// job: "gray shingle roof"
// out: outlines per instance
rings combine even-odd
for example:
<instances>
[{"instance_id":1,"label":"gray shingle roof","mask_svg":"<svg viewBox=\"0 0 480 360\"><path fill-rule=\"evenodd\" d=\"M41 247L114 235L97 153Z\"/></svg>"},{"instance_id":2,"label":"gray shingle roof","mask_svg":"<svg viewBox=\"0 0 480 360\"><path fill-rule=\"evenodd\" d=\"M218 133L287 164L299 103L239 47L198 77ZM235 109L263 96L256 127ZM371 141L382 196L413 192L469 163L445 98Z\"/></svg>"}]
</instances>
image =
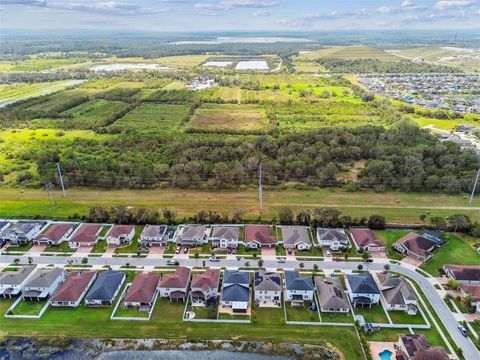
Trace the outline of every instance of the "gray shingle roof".
<instances>
[{"instance_id":1,"label":"gray shingle roof","mask_svg":"<svg viewBox=\"0 0 480 360\"><path fill-rule=\"evenodd\" d=\"M282 291L282 280L280 274L273 272L266 272L256 271L255 276L254 287L255 291L263 290L270 291Z\"/></svg>"},{"instance_id":2,"label":"gray shingle roof","mask_svg":"<svg viewBox=\"0 0 480 360\"><path fill-rule=\"evenodd\" d=\"M381 294L371 274L367 272L362 273L358 274L347 275L347 280L353 293L362 294Z\"/></svg>"},{"instance_id":3,"label":"gray shingle roof","mask_svg":"<svg viewBox=\"0 0 480 360\"><path fill-rule=\"evenodd\" d=\"M226 270L224 273L224 278L223 282L229 284L241 284L248 285L250 282L250 276L249 272L244 271L232 270Z\"/></svg>"},{"instance_id":4,"label":"gray shingle roof","mask_svg":"<svg viewBox=\"0 0 480 360\"><path fill-rule=\"evenodd\" d=\"M19 285L34 271L35 267L33 266L26 266L16 271L11 271L0 273L0 284L5 285Z\"/></svg>"},{"instance_id":5,"label":"gray shingle roof","mask_svg":"<svg viewBox=\"0 0 480 360\"><path fill-rule=\"evenodd\" d=\"M237 226L213 226L212 231L211 238L221 238L229 240L235 240L239 238L239 227Z\"/></svg>"},{"instance_id":6,"label":"gray shingle roof","mask_svg":"<svg viewBox=\"0 0 480 360\"><path fill-rule=\"evenodd\" d=\"M109 269L101 273L95 281L87 294L84 300L96 300L105 301L112 300L116 290L127 274L120 272L114 271Z\"/></svg>"},{"instance_id":7,"label":"gray shingle roof","mask_svg":"<svg viewBox=\"0 0 480 360\"><path fill-rule=\"evenodd\" d=\"M141 237L145 236L150 237L157 237L163 235L167 228L167 226L163 225L146 225L142 231L141 236Z\"/></svg>"},{"instance_id":8,"label":"gray shingle roof","mask_svg":"<svg viewBox=\"0 0 480 360\"><path fill-rule=\"evenodd\" d=\"M319 240L323 240L338 241L342 243L348 243L348 237L343 229L318 228L317 229L317 237Z\"/></svg>"},{"instance_id":9,"label":"gray shingle roof","mask_svg":"<svg viewBox=\"0 0 480 360\"><path fill-rule=\"evenodd\" d=\"M380 283L380 288L384 297L388 304L395 304L404 305L406 300L410 300L412 301L417 299L413 289L409 283L402 277L389 274L378 274L378 278Z\"/></svg>"},{"instance_id":10,"label":"gray shingle roof","mask_svg":"<svg viewBox=\"0 0 480 360\"><path fill-rule=\"evenodd\" d=\"M285 271L286 289L289 290L312 291L313 289L313 283L311 277L306 277L300 276L299 272L297 271Z\"/></svg>"},{"instance_id":11,"label":"gray shingle roof","mask_svg":"<svg viewBox=\"0 0 480 360\"><path fill-rule=\"evenodd\" d=\"M28 282L25 286L28 287L42 287L49 288L64 271L63 269L59 268L45 268L36 272L33 276Z\"/></svg>"},{"instance_id":12,"label":"gray shingle roof","mask_svg":"<svg viewBox=\"0 0 480 360\"><path fill-rule=\"evenodd\" d=\"M234 284L228 286L223 289L222 297L222 301L230 301L228 302L235 301L245 302L249 301L249 289L243 285L238 284Z\"/></svg>"},{"instance_id":13,"label":"gray shingle roof","mask_svg":"<svg viewBox=\"0 0 480 360\"><path fill-rule=\"evenodd\" d=\"M282 226L281 228L282 236L284 244L294 245L300 242L305 242L303 243L312 244L309 237L307 228L304 226Z\"/></svg>"},{"instance_id":14,"label":"gray shingle roof","mask_svg":"<svg viewBox=\"0 0 480 360\"><path fill-rule=\"evenodd\" d=\"M323 280L320 278L316 277L315 282L316 286L320 304L322 308L349 309L349 304L344 292L340 279L336 278L328 277Z\"/></svg>"}]
</instances>

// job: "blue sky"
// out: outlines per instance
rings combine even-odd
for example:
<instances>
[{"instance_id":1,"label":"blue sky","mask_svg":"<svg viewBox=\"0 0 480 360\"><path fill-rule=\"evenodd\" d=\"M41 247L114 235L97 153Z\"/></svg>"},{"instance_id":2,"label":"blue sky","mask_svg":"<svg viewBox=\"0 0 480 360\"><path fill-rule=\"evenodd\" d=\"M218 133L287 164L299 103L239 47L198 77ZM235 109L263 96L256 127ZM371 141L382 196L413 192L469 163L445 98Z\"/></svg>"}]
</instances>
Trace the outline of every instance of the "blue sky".
<instances>
[{"instance_id":1,"label":"blue sky","mask_svg":"<svg viewBox=\"0 0 480 360\"><path fill-rule=\"evenodd\" d=\"M75 29L153 31L205 31L228 30L246 31L265 30L283 31L306 30L405 29L480 29L480 0L312 0L135 0L0 0L0 27L14 29Z\"/></svg>"}]
</instances>

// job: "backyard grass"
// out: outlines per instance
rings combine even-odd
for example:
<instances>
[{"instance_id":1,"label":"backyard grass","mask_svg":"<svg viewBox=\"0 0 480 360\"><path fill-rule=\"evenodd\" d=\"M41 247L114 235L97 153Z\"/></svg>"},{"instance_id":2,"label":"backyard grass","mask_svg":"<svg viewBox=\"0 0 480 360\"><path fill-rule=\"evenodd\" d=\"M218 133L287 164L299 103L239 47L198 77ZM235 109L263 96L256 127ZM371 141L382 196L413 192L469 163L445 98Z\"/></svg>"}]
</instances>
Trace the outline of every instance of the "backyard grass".
<instances>
[{"instance_id":1,"label":"backyard grass","mask_svg":"<svg viewBox=\"0 0 480 360\"><path fill-rule=\"evenodd\" d=\"M285 305L287 316L287 321L292 321L315 322L321 322L317 311L311 311L307 308L312 305L309 303L305 303L304 306L292 306L288 303L285 303Z\"/></svg>"},{"instance_id":2,"label":"backyard grass","mask_svg":"<svg viewBox=\"0 0 480 360\"><path fill-rule=\"evenodd\" d=\"M143 311L139 311L135 308L134 307L124 308L123 304L123 300L116 310L114 314L115 317L129 317L144 318L148 318L149 312Z\"/></svg>"},{"instance_id":3,"label":"backyard grass","mask_svg":"<svg viewBox=\"0 0 480 360\"><path fill-rule=\"evenodd\" d=\"M390 329L380 328L377 332L370 334L366 335L368 341L374 341L397 342L400 335L404 334L408 334L410 332L408 328L402 329ZM420 334L424 335L431 346L442 346L447 349L446 345L437 331L433 329L426 330L421 330L415 331L416 334Z\"/></svg>"},{"instance_id":4,"label":"backyard grass","mask_svg":"<svg viewBox=\"0 0 480 360\"><path fill-rule=\"evenodd\" d=\"M276 325L285 324L285 318L284 311L283 307L278 308L274 308L260 307L258 305L254 305L253 312L252 321L254 325L259 324L267 324Z\"/></svg>"},{"instance_id":5,"label":"backyard grass","mask_svg":"<svg viewBox=\"0 0 480 360\"><path fill-rule=\"evenodd\" d=\"M347 313L335 313L321 312L321 316L322 322L341 323L352 323L352 325L355 321L350 311Z\"/></svg>"},{"instance_id":6,"label":"backyard grass","mask_svg":"<svg viewBox=\"0 0 480 360\"><path fill-rule=\"evenodd\" d=\"M56 252L74 252L77 250L75 249L70 248L68 241L65 241L60 244L61 245L55 246L55 245L47 247L43 252L45 253Z\"/></svg>"},{"instance_id":7,"label":"backyard grass","mask_svg":"<svg viewBox=\"0 0 480 360\"><path fill-rule=\"evenodd\" d=\"M376 305L374 305L373 304L371 308L357 308L357 307L353 309L355 315L362 315L367 323L389 323L388 319L385 313L383 306L380 304Z\"/></svg>"},{"instance_id":8,"label":"backyard grass","mask_svg":"<svg viewBox=\"0 0 480 360\"><path fill-rule=\"evenodd\" d=\"M47 303L49 301L30 301L22 300L17 304L13 310L13 314L18 315L38 315L43 308Z\"/></svg>"},{"instance_id":9,"label":"backyard grass","mask_svg":"<svg viewBox=\"0 0 480 360\"><path fill-rule=\"evenodd\" d=\"M195 319L217 319L217 315L218 309L219 308L215 307L211 309L204 306L189 306L188 311L191 311L195 313Z\"/></svg>"},{"instance_id":10,"label":"backyard grass","mask_svg":"<svg viewBox=\"0 0 480 360\"><path fill-rule=\"evenodd\" d=\"M391 319L394 324L425 324L425 319L424 321L423 317L419 311L416 315L409 315L405 313L402 311L390 311L389 314Z\"/></svg>"},{"instance_id":11,"label":"backyard grass","mask_svg":"<svg viewBox=\"0 0 480 360\"><path fill-rule=\"evenodd\" d=\"M219 313L219 319L230 320L250 320L251 317L249 315L241 314L220 313Z\"/></svg>"},{"instance_id":12,"label":"backyard grass","mask_svg":"<svg viewBox=\"0 0 480 360\"><path fill-rule=\"evenodd\" d=\"M189 129L203 131L249 132L255 133L268 130L268 126L263 109L255 105L210 104L205 104L196 110L188 127Z\"/></svg>"},{"instance_id":13,"label":"backyard grass","mask_svg":"<svg viewBox=\"0 0 480 360\"><path fill-rule=\"evenodd\" d=\"M426 264L421 264L421 269L434 276L440 276L438 269L443 267L443 265L448 264L473 265L480 264L480 253L477 252L473 245L473 243L468 241L468 238L464 239L461 238L452 234L447 234L445 238L447 241L438 249L434 252L433 259Z\"/></svg>"},{"instance_id":14,"label":"backyard grass","mask_svg":"<svg viewBox=\"0 0 480 360\"><path fill-rule=\"evenodd\" d=\"M0 188L0 218L34 217L64 220L76 214L86 215L90 207L97 206L110 207L120 205L156 209L169 208L177 212L178 217L191 216L205 209L230 214L237 209L244 211L244 218L255 220L258 216L258 193L256 189L241 191L202 191L178 189L124 190L108 190L73 188L68 189L68 197L62 197L60 192L56 192L57 207L52 209L43 189ZM264 190L264 197L262 219L269 220L276 216L282 208L289 207L293 210L306 209L312 210L318 207L333 207L352 217L369 216L373 214L382 214L389 223L420 223L419 216L429 211L431 216L449 216L453 213L463 213L469 215L473 221L480 220L479 204L480 200L474 200L473 206L469 206L462 195L389 192L384 193L366 192L350 192L339 190L322 189L318 190L290 190L286 191L274 190ZM28 135L21 141L17 145L28 143ZM49 134L55 135L53 130L42 130ZM67 131L76 134L84 131ZM435 259L442 249L435 254Z\"/></svg>"}]
</instances>

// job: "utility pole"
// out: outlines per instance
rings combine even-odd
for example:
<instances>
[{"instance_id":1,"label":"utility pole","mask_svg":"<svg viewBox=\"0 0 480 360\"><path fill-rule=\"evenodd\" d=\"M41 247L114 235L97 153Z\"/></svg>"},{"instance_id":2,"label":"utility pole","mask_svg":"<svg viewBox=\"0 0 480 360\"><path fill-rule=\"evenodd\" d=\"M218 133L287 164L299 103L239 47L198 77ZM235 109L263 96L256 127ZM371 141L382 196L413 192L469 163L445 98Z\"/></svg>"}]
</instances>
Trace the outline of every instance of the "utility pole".
<instances>
[{"instance_id":1,"label":"utility pole","mask_svg":"<svg viewBox=\"0 0 480 360\"><path fill-rule=\"evenodd\" d=\"M47 192L48 200L49 198L50 208L52 209L56 207L55 195L54 194L53 189L54 191L54 186L52 183L48 183L47 185L46 183L45 191Z\"/></svg>"},{"instance_id":2,"label":"utility pole","mask_svg":"<svg viewBox=\"0 0 480 360\"><path fill-rule=\"evenodd\" d=\"M475 179L475 180L472 191L469 204L471 204L473 200L474 195L476 190L477 184L479 180L480 174L480 169L478 169Z\"/></svg>"},{"instance_id":3,"label":"utility pole","mask_svg":"<svg viewBox=\"0 0 480 360\"><path fill-rule=\"evenodd\" d=\"M62 174L60 166L58 162L57 161L56 166L60 180L61 185L64 198L66 196L66 192L65 188Z\"/></svg>"},{"instance_id":4,"label":"utility pole","mask_svg":"<svg viewBox=\"0 0 480 360\"><path fill-rule=\"evenodd\" d=\"M260 163L259 168L259 206L260 214L262 213L263 209L263 197L262 180L262 168Z\"/></svg>"}]
</instances>

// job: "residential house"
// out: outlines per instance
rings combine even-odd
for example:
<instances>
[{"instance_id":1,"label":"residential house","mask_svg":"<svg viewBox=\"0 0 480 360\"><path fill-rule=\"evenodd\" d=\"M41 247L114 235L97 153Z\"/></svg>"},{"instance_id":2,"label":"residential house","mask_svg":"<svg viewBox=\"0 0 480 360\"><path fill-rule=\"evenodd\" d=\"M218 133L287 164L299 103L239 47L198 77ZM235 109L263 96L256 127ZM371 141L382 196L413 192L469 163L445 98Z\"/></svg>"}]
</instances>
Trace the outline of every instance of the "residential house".
<instances>
[{"instance_id":1,"label":"residential house","mask_svg":"<svg viewBox=\"0 0 480 360\"><path fill-rule=\"evenodd\" d=\"M249 248L256 249L263 247L273 247L277 244L277 239L271 235L271 227L268 225L245 225L245 238L244 242L245 246Z\"/></svg>"},{"instance_id":2,"label":"residential house","mask_svg":"<svg viewBox=\"0 0 480 360\"><path fill-rule=\"evenodd\" d=\"M450 360L448 355L443 347L431 347L424 335L418 334L407 334L405 335L400 335L395 356L397 360Z\"/></svg>"},{"instance_id":3,"label":"residential house","mask_svg":"<svg viewBox=\"0 0 480 360\"><path fill-rule=\"evenodd\" d=\"M348 274L346 277L346 283L347 291L351 301L355 307L369 307L369 308L373 305L378 304L380 300L380 292L377 285L374 280L371 274L367 272L356 274Z\"/></svg>"},{"instance_id":4,"label":"residential house","mask_svg":"<svg viewBox=\"0 0 480 360\"><path fill-rule=\"evenodd\" d=\"M260 307L281 307L282 289L282 279L279 273L274 272L256 271L254 275L254 298Z\"/></svg>"},{"instance_id":5,"label":"residential house","mask_svg":"<svg viewBox=\"0 0 480 360\"><path fill-rule=\"evenodd\" d=\"M480 315L480 284L460 284L460 293L461 291L463 297L467 297L465 296L469 295L472 297L471 306L475 308L475 312L479 315Z\"/></svg>"},{"instance_id":6,"label":"residential house","mask_svg":"<svg viewBox=\"0 0 480 360\"><path fill-rule=\"evenodd\" d=\"M301 251L302 250L311 250L312 245L307 227L303 226L281 226L281 231L283 244L285 249L289 249Z\"/></svg>"},{"instance_id":7,"label":"residential house","mask_svg":"<svg viewBox=\"0 0 480 360\"><path fill-rule=\"evenodd\" d=\"M135 227L132 225L113 225L108 232L106 236L106 240L108 245L114 245L118 246L122 244L130 244L135 236Z\"/></svg>"},{"instance_id":8,"label":"residential house","mask_svg":"<svg viewBox=\"0 0 480 360\"><path fill-rule=\"evenodd\" d=\"M224 273L222 294L221 301L222 307L231 307L233 313L238 313L243 314L247 313L250 305L250 272L234 270L226 270Z\"/></svg>"},{"instance_id":9,"label":"residential house","mask_svg":"<svg viewBox=\"0 0 480 360\"><path fill-rule=\"evenodd\" d=\"M124 308L132 307L136 307L141 311L149 311L153 305L157 294L157 290L160 276L152 272L137 274L134 279L127 291L124 300Z\"/></svg>"},{"instance_id":10,"label":"residential house","mask_svg":"<svg viewBox=\"0 0 480 360\"><path fill-rule=\"evenodd\" d=\"M26 266L14 271L0 272L0 297L7 298L12 298L17 297L21 294L23 285L34 275L35 266Z\"/></svg>"},{"instance_id":11,"label":"residential house","mask_svg":"<svg viewBox=\"0 0 480 360\"><path fill-rule=\"evenodd\" d=\"M167 225L149 225L147 224L142 231L139 239L140 243L146 247L159 246L167 246L169 241L172 241L175 230Z\"/></svg>"},{"instance_id":12,"label":"residential house","mask_svg":"<svg viewBox=\"0 0 480 360\"><path fill-rule=\"evenodd\" d=\"M90 224L86 223L80 225L74 232L69 241L69 246L75 249L81 247L94 246L99 240L99 236L103 228L103 224Z\"/></svg>"},{"instance_id":13,"label":"residential house","mask_svg":"<svg viewBox=\"0 0 480 360\"><path fill-rule=\"evenodd\" d=\"M48 222L43 221L39 221L19 220L21 221L14 222L8 227L0 233L0 238L4 241L9 241L13 244L21 244L26 243L34 239L34 238Z\"/></svg>"},{"instance_id":14,"label":"residential house","mask_svg":"<svg viewBox=\"0 0 480 360\"><path fill-rule=\"evenodd\" d=\"M417 297L412 287L405 278L396 275L379 273L377 276L379 288L381 292L381 296L384 304L387 311L403 311L409 315L416 315L418 311L418 302Z\"/></svg>"},{"instance_id":15,"label":"residential house","mask_svg":"<svg viewBox=\"0 0 480 360\"><path fill-rule=\"evenodd\" d=\"M327 247L333 251L337 251L351 247L350 246L348 236L344 229L317 228L317 232L316 234L318 243L323 247Z\"/></svg>"},{"instance_id":16,"label":"residential house","mask_svg":"<svg viewBox=\"0 0 480 360\"><path fill-rule=\"evenodd\" d=\"M78 307L88 290L95 280L96 276L96 271L87 271L83 272L71 272L65 281L50 299L50 304L53 306L57 306Z\"/></svg>"},{"instance_id":17,"label":"residential house","mask_svg":"<svg viewBox=\"0 0 480 360\"><path fill-rule=\"evenodd\" d=\"M292 306L303 306L305 301L313 301L314 295L314 289L312 279L310 276L306 277L300 275L298 271L285 271L285 301L290 302Z\"/></svg>"},{"instance_id":18,"label":"residential house","mask_svg":"<svg viewBox=\"0 0 480 360\"><path fill-rule=\"evenodd\" d=\"M423 262L428 262L432 257L432 253L435 249L437 247L437 243L418 234L411 231L410 233L398 240L393 244L393 248L399 252L406 255L422 261Z\"/></svg>"},{"instance_id":19,"label":"residential house","mask_svg":"<svg viewBox=\"0 0 480 360\"><path fill-rule=\"evenodd\" d=\"M349 303L342 286L341 281L339 277L327 277L324 279L315 276L315 284L321 312L334 313L348 313L350 309Z\"/></svg>"},{"instance_id":20,"label":"residential house","mask_svg":"<svg viewBox=\"0 0 480 360\"><path fill-rule=\"evenodd\" d=\"M55 292L60 286L66 278L67 274L62 268L44 268L35 272L33 276L26 282L22 289L22 296L25 300L36 301L45 300L55 293Z\"/></svg>"},{"instance_id":21,"label":"residential house","mask_svg":"<svg viewBox=\"0 0 480 360\"><path fill-rule=\"evenodd\" d=\"M10 223L6 221L0 221L0 247L4 246L5 240L3 240L2 235L1 235L3 231L7 229L10 225Z\"/></svg>"},{"instance_id":22,"label":"residential house","mask_svg":"<svg viewBox=\"0 0 480 360\"><path fill-rule=\"evenodd\" d=\"M109 269L108 270L101 272L95 281L86 295L84 299L85 305L90 306L111 306L113 303L126 278L126 274L122 272L119 272Z\"/></svg>"},{"instance_id":23,"label":"residential house","mask_svg":"<svg viewBox=\"0 0 480 360\"><path fill-rule=\"evenodd\" d=\"M208 240L206 232L206 227L203 225L184 225L186 226L181 226L177 229L177 233L176 241L177 245L181 246L192 247L202 246L204 244L208 243Z\"/></svg>"},{"instance_id":24,"label":"residential house","mask_svg":"<svg viewBox=\"0 0 480 360\"><path fill-rule=\"evenodd\" d=\"M451 278L458 281L459 283L470 284L480 284L480 265L444 265L443 269L444 269L446 275Z\"/></svg>"},{"instance_id":25,"label":"residential house","mask_svg":"<svg viewBox=\"0 0 480 360\"><path fill-rule=\"evenodd\" d=\"M39 245L49 245L47 246L55 245L59 245L65 241L67 241L69 237L73 232L75 228L75 223L53 223L44 233L37 235L33 241L34 244Z\"/></svg>"},{"instance_id":26,"label":"residential house","mask_svg":"<svg viewBox=\"0 0 480 360\"><path fill-rule=\"evenodd\" d=\"M203 274L194 274L192 277L190 293L193 303L203 303L210 299L217 299L218 295L218 291L220 282L220 269L212 269L208 268Z\"/></svg>"},{"instance_id":27,"label":"residential house","mask_svg":"<svg viewBox=\"0 0 480 360\"><path fill-rule=\"evenodd\" d=\"M211 233L209 239L212 243L212 246L216 248L225 249L229 248L232 249L236 249L241 241L240 238L240 226L220 225L213 225Z\"/></svg>"},{"instance_id":28,"label":"residential house","mask_svg":"<svg viewBox=\"0 0 480 360\"><path fill-rule=\"evenodd\" d=\"M419 234L424 237L430 240L435 242L438 245L442 244L445 240L445 233L437 231L425 230L421 230Z\"/></svg>"},{"instance_id":29,"label":"residential house","mask_svg":"<svg viewBox=\"0 0 480 360\"><path fill-rule=\"evenodd\" d=\"M158 288L160 292L160 297L168 297L172 301L183 301L183 302L187 299L188 291L188 287L190 280L190 269L186 267L177 267L174 274L164 274L160 280Z\"/></svg>"},{"instance_id":30,"label":"residential house","mask_svg":"<svg viewBox=\"0 0 480 360\"><path fill-rule=\"evenodd\" d=\"M372 231L368 228L350 228L350 232L352 236L355 245L357 249L362 249L367 250L370 252L374 252L385 251L385 246L383 241L377 239Z\"/></svg>"}]
</instances>

